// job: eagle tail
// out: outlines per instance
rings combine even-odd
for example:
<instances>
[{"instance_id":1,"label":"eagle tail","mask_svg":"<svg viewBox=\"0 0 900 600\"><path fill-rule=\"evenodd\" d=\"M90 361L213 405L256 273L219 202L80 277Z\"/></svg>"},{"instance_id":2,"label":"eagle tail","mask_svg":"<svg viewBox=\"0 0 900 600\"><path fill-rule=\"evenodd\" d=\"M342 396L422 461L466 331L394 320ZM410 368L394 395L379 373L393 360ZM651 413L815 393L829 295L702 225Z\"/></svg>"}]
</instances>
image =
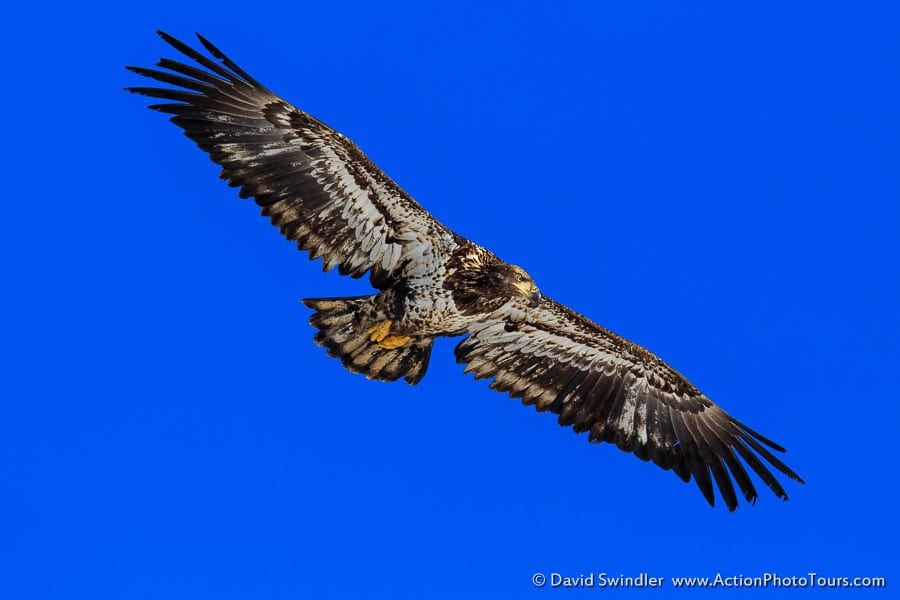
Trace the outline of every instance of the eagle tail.
<instances>
[{"instance_id":1,"label":"eagle tail","mask_svg":"<svg viewBox=\"0 0 900 600\"><path fill-rule=\"evenodd\" d=\"M394 381L403 376L408 383L415 385L421 380L427 370L434 339L430 337L412 337L406 344L394 349L388 349L371 340L368 323L358 317L358 311L370 300L371 296L337 298L303 298L303 304L316 311L310 318L310 324L318 330L313 341L326 348L328 355L340 359L345 368L355 373L365 374L368 379Z\"/></svg>"}]
</instances>

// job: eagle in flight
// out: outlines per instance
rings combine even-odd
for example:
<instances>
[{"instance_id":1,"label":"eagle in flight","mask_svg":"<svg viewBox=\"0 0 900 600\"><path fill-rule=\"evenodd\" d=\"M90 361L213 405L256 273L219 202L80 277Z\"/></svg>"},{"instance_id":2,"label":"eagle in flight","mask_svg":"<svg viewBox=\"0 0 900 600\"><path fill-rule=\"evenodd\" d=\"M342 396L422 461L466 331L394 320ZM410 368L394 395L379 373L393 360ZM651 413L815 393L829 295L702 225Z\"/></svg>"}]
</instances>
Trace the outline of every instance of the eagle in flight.
<instances>
[{"instance_id":1,"label":"eagle in flight","mask_svg":"<svg viewBox=\"0 0 900 600\"><path fill-rule=\"evenodd\" d=\"M559 424L588 434L591 442L607 442L676 474L687 483L692 477L711 506L715 504L715 486L730 511L738 506L737 488L750 504L759 497L745 464L782 500L788 496L769 466L797 482L803 480L772 453L785 449L727 414L661 359L542 294L529 273L446 228L374 164L351 140L269 91L201 36L197 38L214 59L160 31L160 37L199 66L163 58L156 69L128 67L130 71L173 87L130 87L128 91L166 101L149 108L173 115L171 120L222 168L221 176L245 198L252 197L279 231L313 259L322 258L324 272L336 266L341 274L357 278L367 274L377 294L358 297L304 299L317 333L313 339L352 372L383 381L403 379L415 386L425 375L435 337L466 335L455 349L456 359L478 378L493 378L490 387L557 416Z\"/></svg>"}]
</instances>

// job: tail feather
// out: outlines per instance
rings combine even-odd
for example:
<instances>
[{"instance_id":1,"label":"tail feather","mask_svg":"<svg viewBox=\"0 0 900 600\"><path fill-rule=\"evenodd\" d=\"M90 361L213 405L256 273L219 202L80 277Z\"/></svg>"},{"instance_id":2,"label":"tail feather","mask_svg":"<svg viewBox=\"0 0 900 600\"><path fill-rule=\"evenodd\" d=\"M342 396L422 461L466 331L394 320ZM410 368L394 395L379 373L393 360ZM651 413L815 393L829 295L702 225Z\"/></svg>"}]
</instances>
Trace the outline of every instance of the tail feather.
<instances>
[{"instance_id":1,"label":"tail feather","mask_svg":"<svg viewBox=\"0 0 900 600\"><path fill-rule=\"evenodd\" d=\"M433 338L412 338L404 345L395 349L386 349L371 341L368 329L372 324L359 317L359 311L372 296L338 298L307 298L302 301L308 307L316 311L310 318L310 324L319 330L313 339L317 344L326 348L328 355L340 359L345 368L355 373L365 374L367 378L393 382L403 376L408 383L415 385L421 380L427 369L433 344Z\"/></svg>"}]
</instances>

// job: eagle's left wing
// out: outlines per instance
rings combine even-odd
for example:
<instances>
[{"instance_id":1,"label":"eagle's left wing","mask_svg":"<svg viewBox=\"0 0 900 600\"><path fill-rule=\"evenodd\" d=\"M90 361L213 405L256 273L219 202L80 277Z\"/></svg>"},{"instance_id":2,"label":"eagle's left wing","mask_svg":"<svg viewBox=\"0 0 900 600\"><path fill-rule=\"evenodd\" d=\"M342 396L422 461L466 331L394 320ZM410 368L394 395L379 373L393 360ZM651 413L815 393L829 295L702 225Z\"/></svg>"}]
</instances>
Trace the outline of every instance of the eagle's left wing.
<instances>
[{"instance_id":1,"label":"eagle's left wing","mask_svg":"<svg viewBox=\"0 0 900 600\"><path fill-rule=\"evenodd\" d=\"M572 426L576 432L589 432L590 442L609 442L680 476L685 482L694 479L709 503L714 504L713 479L730 511L738 505L732 476L748 502L756 502L757 492L738 456L751 467L777 496L786 500L788 495L761 458L795 481L803 480L770 452L769 448L782 452L783 448L731 417L653 353L616 335L547 297L534 310L512 301L493 314L490 319L470 328L470 334L455 349L457 362L468 363L465 372L474 372L477 378L495 378L490 386L542 411L558 413L560 426Z\"/></svg>"}]
</instances>

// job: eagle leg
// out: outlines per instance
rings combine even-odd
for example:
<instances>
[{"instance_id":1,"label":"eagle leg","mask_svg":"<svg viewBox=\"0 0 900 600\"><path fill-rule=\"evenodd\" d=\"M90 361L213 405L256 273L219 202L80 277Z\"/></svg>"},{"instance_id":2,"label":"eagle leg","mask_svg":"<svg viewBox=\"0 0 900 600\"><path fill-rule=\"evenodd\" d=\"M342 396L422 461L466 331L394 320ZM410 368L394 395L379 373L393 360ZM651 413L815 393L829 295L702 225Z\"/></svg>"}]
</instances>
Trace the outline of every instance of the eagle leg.
<instances>
[{"instance_id":1,"label":"eagle leg","mask_svg":"<svg viewBox=\"0 0 900 600\"><path fill-rule=\"evenodd\" d=\"M410 340L410 336L389 335L392 324L392 320L386 320L378 323L367 330L370 334L370 340L378 343L379 346L385 349L395 349L401 347Z\"/></svg>"}]
</instances>

